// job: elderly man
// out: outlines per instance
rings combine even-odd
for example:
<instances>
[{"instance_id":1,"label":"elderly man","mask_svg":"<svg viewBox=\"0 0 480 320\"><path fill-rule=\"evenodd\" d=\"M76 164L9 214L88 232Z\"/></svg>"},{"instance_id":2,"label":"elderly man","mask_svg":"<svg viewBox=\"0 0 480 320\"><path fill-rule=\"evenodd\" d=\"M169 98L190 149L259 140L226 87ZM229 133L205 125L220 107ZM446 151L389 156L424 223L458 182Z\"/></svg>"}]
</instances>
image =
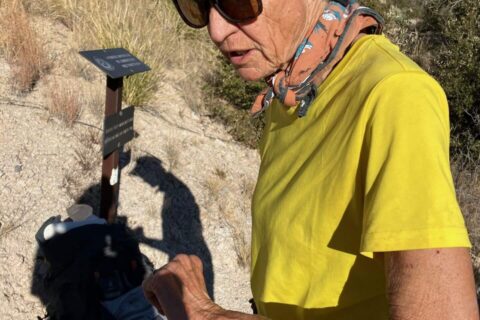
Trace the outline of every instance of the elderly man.
<instances>
[{"instance_id":1,"label":"elderly man","mask_svg":"<svg viewBox=\"0 0 480 320\"><path fill-rule=\"evenodd\" d=\"M193 256L179 255L144 282L145 293L149 300L170 319L252 319L264 317L275 319L387 319L404 320L479 319L469 248L470 243L456 199L449 166L449 127L446 97L438 84L382 35L382 18L372 10L360 6L354 1L286 0L175 0L176 7L185 21L192 27L207 27L212 40L245 80L266 79L270 87L258 97L251 112L265 112L266 126L260 145L261 165L252 207L253 222L251 284L259 315L249 315L223 309L210 300L206 292L201 260Z\"/></svg>"}]
</instances>

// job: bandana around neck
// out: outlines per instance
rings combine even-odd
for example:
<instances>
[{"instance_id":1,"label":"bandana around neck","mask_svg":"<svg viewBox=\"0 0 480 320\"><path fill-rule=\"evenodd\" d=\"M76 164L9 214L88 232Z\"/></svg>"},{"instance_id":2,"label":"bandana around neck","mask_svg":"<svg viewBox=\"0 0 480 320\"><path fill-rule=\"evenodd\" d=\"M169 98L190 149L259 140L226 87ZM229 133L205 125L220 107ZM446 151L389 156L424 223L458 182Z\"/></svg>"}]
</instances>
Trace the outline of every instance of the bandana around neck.
<instances>
[{"instance_id":1,"label":"bandana around neck","mask_svg":"<svg viewBox=\"0 0 480 320\"><path fill-rule=\"evenodd\" d=\"M317 95L317 88L327 77L336 65L344 56L347 50L360 33L381 34L384 22L382 17L372 9L361 6L354 0L346 1L330 1L316 24L298 48L292 60L285 70L280 70L266 79L269 87L260 93L250 112L255 116L267 109L275 98L288 107L295 107L299 103L298 114L299 118L305 116L308 108Z\"/></svg>"}]
</instances>

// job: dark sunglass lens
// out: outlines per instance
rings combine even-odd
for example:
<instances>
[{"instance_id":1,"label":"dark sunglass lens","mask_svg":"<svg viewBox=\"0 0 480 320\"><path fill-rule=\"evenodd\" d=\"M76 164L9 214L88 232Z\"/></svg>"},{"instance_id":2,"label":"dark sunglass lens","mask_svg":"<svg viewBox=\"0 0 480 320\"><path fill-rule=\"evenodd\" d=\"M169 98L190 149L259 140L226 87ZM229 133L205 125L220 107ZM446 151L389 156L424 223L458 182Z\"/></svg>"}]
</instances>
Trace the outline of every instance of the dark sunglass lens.
<instances>
[{"instance_id":1,"label":"dark sunglass lens","mask_svg":"<svg viewBox=\"0 0 480 320\"><path fill-rule=\"evenodd\" d=\"M178 9L180 10L183 17L187 23L194 27L202 27L208 24L208 18L210 5L208 0L177 0Z\"/></svg>"},{"instance_id":2,"label":"dark sunglass lens","mask_svg":"<svg viewBox=\"0 0 480 320\"><path fill-rule=\"evenodd\" d=\"M217 2L220 10L227 16L237 21L245 21L256 18L260 14L261 10L261 4L260 0L220 0Z\"/></svg>"}]
</instances>

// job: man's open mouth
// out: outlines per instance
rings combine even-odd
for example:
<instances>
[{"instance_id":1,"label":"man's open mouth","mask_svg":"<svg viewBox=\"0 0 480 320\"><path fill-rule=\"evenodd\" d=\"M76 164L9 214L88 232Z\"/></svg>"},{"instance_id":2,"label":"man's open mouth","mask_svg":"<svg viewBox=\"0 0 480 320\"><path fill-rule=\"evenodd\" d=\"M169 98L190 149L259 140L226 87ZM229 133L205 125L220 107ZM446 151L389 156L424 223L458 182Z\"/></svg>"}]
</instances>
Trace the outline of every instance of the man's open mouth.
<instances>
[{"instance_id":1,"label":"man's open mouth","mask_svg":"<svg viewBox=\"0 0 480 320\"><path fill-rule=\"evenodd\" d=\"M243 51L235 51L229 52L230 57L236 57L243 56L250 50L245 50Z\"/></svg>"}]
</instances>

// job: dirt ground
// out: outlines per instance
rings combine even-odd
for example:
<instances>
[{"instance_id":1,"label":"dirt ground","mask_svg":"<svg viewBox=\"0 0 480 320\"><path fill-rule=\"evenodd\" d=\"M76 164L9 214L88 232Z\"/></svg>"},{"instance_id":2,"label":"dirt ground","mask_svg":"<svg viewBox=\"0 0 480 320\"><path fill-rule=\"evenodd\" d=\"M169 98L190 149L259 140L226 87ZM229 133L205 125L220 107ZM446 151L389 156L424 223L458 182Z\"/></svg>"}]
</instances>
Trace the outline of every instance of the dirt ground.
<instances>
[{"instance_id":1,"label":"dirt ground","mask_svg":"<svg viewBox=\"0 0 480 320\"><path fill-rule=\"evenodd\" d=\"M258 153L235 142L223 127L190 110L182 99L173 79L164 83L155 100L146 108L136 110L134 125L137 137L125 147L123 154L119 214L127 219L129 227L135 231L141 242L141 250L158 268L179 251L171 241L172 237L183 243L190 243L191 252L200 254L211 267L207 266L208 284L213 290L216 302L227 308L247 312L251 309L248 301L251 297L249 282L248 261L250 234L250 197L253 190L259 163ZM10 70L6 61L0 59L0 249L0 319L34 319L45 314L34 283L41 277L43 270L36 259L37 247L34 236L40 225L49 217L59 215L66 217L66 209L78 200L88 203L98 201L101 156L100 145L101 111L103 99L104 81L100 71L88 70L93 78L88 80L71 74L66 67L72 56L70 33L62 25L38 18L35 22L36 29L46 41L45 46L55 64L50 73L37 84L32 92L22 95L14 93L9 80ZM70 128L47 113L49 85L55 80L79 87L80 100L84 107L79 121Z\"/></svg>"}]
</instances>

